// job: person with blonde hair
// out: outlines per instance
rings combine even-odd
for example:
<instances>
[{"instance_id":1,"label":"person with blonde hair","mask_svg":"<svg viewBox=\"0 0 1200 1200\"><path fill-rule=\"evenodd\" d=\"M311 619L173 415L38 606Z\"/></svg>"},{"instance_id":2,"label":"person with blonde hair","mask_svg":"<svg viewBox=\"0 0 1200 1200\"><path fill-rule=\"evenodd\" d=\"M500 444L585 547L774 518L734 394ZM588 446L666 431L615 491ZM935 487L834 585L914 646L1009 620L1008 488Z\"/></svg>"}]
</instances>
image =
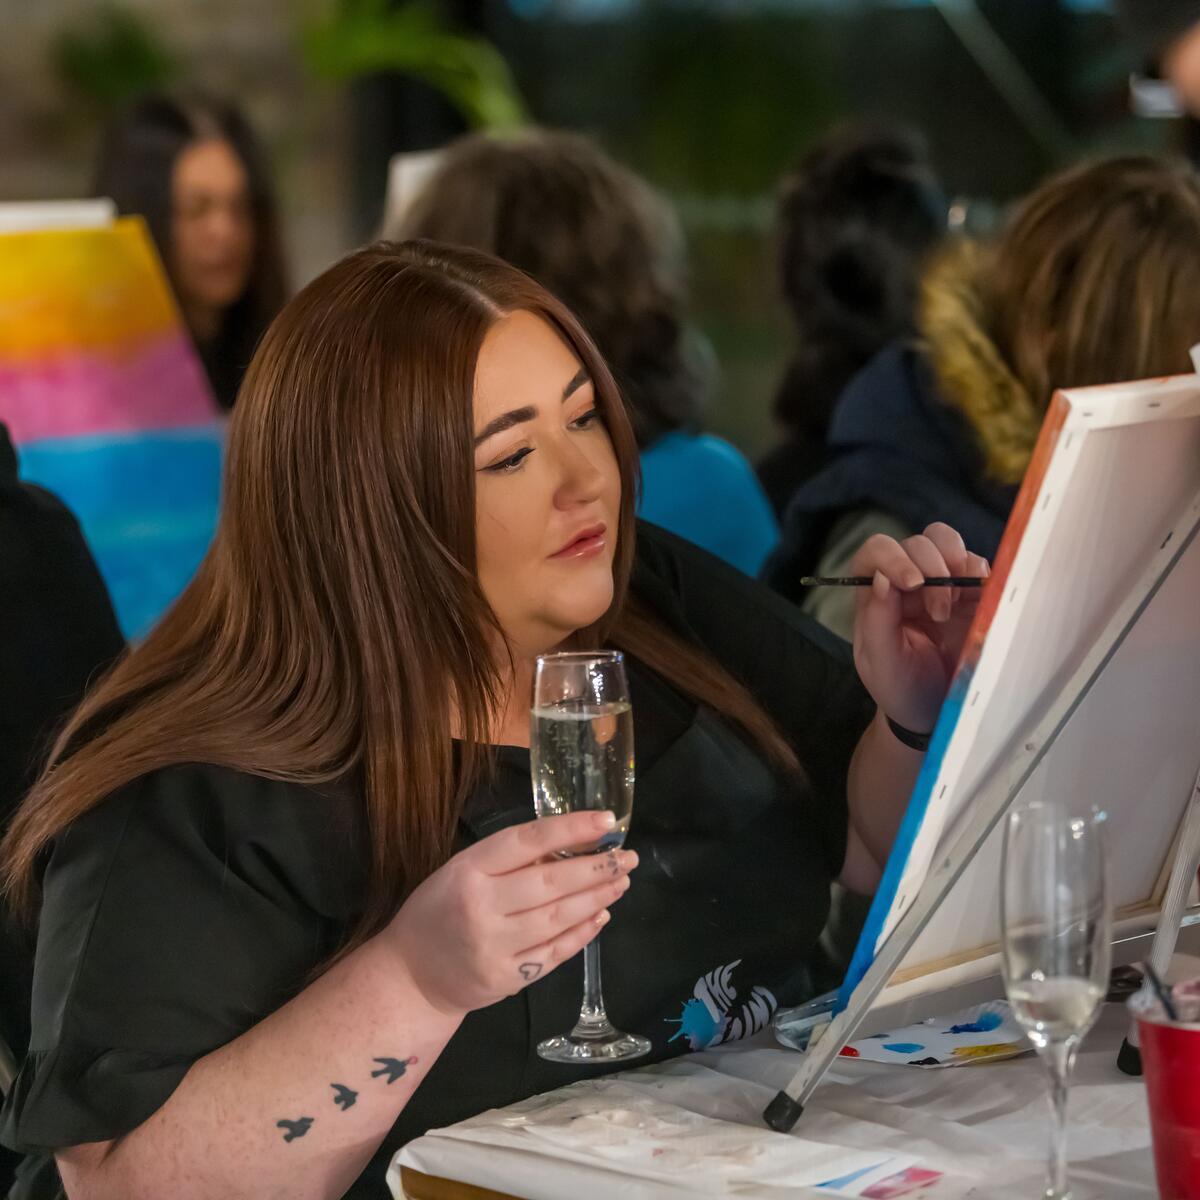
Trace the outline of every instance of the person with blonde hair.
<instances>
[{"instance_id":1,"label":"person with blonde hair","mask_svg":"<svg viewBox=\"0 0 1200 1200\"><path fill-rule=\"evenodd\" d=\"M408 211L384 233L391 237L422 237L490 252L530 274L575 312L608 361L629 409L640 451L641 481L639 515L713 552L749 574L755 574L779 537L775 516L749 462L727 441L702 432L702 411L711 372L705 347L685 320L684 243L672 209L645 181L610 158L590 139L576 134L537 130L500 138L474 134L453 144Z\"/></svg>"},{"instance_id":2,"label":"person with blonde hair","mask_svg":"<svg viewBox=\"0 0 1200 1200\"><path fill-rule=\"evenodd\" d=\"M535 1047L579 1013L580 981L568 964L605 927L605 995L615 1024L648 1040L650 1062L758 1032L777 1008L812 996L809 962L835 877L863 893L875 889L922 760L919 735L933 727L975 600L920 586L925 574L979 574L985 565L944 525L901 548L880 538L863 547L855 568L888 581L863 598L857 655L753 580L686 542L635 520L636 440L611 373L577 319L534 280L491 256L424 243L370 246L335 265L285 306L254 355L231 420L221 525L197 577L157 627L97 684L67 726L3 844L7 894L39 921L32 1040L0 1122L4 1142L56 1164L68 1195L85 1200L325 1200L379 1196L396 1148L425 1131L595 1073L595 1064L544 1062ZM625 850L563 856L613 838L615 813L585 810L533 820L530 694L538 654L604 648L624 654L632 708L638 789ZM695 1021L699 987L713 996L712 1020Z\"/></svg>"},{"instance_id":3,"label":"person with blonde hair","mask_svg":"<svg viewBox=\"0 0 1200 1200\"><path fill-rule=\"evenodd\" d=\"M796 494L787 511L782 542L763 571L765 580L844 637L854 625L854 596L832 588L805 593L799 582L804 575L841 575L864 538L880 533L902 543L935 520L950 523L985 557L993 558L1054 390L1190 372L1189 348L1200 339L1200 181L1185 163L1126 155L1078 166L1046 182L1024 201L992 244L958 241L933 261L922 281L915 338L900 339L882 352L851 381L835 406L829 432L831 463Z\"/></svg>"}]
</instances>

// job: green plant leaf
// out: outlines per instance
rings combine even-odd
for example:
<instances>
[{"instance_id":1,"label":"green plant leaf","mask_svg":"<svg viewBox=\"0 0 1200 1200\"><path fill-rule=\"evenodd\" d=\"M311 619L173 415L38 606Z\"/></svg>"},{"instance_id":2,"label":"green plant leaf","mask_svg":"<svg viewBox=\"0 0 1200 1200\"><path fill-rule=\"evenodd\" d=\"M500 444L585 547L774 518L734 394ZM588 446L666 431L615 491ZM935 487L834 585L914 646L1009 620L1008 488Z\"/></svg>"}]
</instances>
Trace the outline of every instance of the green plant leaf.
<instances>
[{"instance_id":1,"label":"green plant leaf","mask_svg":"<svg viewBox=\"0 0 1200 1200\"><path fill-rule=\"evenodd\" d=\"M494 129L512 128L526 122L527 113L508 64L493 44L484 39L457 34L447 29L433 6L418 0L393 9L386 0L342 0L330 20L309 26L302 35L302 47L310 70L321 79L342 81L377 72L398 71L422 80L443 93L473 126Z\"/></svg>"},{"instance_id":2,"label":"green plant leaf","mask_svg":"<svg viewBox=\"0 0 1200 1200\"><path fill-rule=\"evenodd\" d=\"M156 33L138 14L115 5L107 5L96 13L90 25L82 29L65 29L52 39L50 50L51 63L60 82L67 90L105 110L112 110L140 93L165 86L175 73L175 63Z\"/></svg>"}]
</instances>

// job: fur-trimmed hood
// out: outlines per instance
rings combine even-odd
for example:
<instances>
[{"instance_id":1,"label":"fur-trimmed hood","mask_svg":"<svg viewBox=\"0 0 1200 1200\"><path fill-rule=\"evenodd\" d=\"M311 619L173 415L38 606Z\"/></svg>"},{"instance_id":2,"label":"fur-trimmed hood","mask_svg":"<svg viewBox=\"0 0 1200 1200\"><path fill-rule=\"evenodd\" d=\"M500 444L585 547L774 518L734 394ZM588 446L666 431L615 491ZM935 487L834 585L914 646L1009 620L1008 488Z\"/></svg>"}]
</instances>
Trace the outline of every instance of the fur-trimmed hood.
<instances>
[{"instance_id":1,"label":"fur-trimmed hood","mask_svg":"<svg viewBox=\"0 0 1200 1200\"><path fill-rule=\"evenodd\" d=\"M918 319L921 349L929 362L942 400L962 415L977 441L986 477L1000 484L1014 484L1020 481L1030 460L1044 416L1003 358L987 330L986 304L983 283L988 256L980 246L965 240L954 243L935 260L923 279Z\"/></svg>"}]
</instances>

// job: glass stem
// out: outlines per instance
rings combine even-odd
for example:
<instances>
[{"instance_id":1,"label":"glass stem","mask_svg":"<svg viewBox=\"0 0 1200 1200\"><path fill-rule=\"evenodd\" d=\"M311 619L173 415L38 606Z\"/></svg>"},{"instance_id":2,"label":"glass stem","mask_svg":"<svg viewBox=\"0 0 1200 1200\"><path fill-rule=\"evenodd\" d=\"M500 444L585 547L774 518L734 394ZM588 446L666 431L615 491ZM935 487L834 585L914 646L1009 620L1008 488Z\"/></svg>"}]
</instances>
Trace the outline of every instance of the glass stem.
<instances>
[{"instance_id":1,"label":"glass stem","mask_svg":"<svg viewBox=\"0 0 1200 1200\"><path fill-rule=\"evenodd\" d=\"M1070 1038L1064 1041L1050 1043L1046 1050L1045 1057L1050 1077L1050 1102L1052 1110L1051 1147L1045 1200L1069 1200L1066 1147L1067 1137L1067 1106L1070 1081L1076 1055L1078 1039Z\"/></svg>"},{"instance_id":2,"label":"glass stem","mask_svg":"<svg viewBox=\"0 0 1200 1200\"><path fill-rule=\"evenodd\" d=\"M584 992L579 1021L580 1027L590 1029L608 1025L602 993L600 951L598 938L594 938L584 949Z\"/></svg>"}]
</instances>

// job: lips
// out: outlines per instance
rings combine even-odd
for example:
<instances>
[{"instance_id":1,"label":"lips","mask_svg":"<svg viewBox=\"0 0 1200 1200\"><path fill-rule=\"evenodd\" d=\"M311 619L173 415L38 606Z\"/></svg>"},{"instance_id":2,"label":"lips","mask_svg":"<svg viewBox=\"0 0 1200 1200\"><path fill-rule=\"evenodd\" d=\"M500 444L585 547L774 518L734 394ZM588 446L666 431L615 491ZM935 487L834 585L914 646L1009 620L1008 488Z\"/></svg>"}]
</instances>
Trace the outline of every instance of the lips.
<instances>
[{"instance_id":1,"label":"lips","mask_svg":"<svg viewBox=\"0 0 1200 1200\"><path fill-rule=\"evenodd\" d=\"M549 558L560 560L581 557L589 557L599 552L604 548L606 527L602 522L582 529Z\"/></svg>"}]
</instances>

